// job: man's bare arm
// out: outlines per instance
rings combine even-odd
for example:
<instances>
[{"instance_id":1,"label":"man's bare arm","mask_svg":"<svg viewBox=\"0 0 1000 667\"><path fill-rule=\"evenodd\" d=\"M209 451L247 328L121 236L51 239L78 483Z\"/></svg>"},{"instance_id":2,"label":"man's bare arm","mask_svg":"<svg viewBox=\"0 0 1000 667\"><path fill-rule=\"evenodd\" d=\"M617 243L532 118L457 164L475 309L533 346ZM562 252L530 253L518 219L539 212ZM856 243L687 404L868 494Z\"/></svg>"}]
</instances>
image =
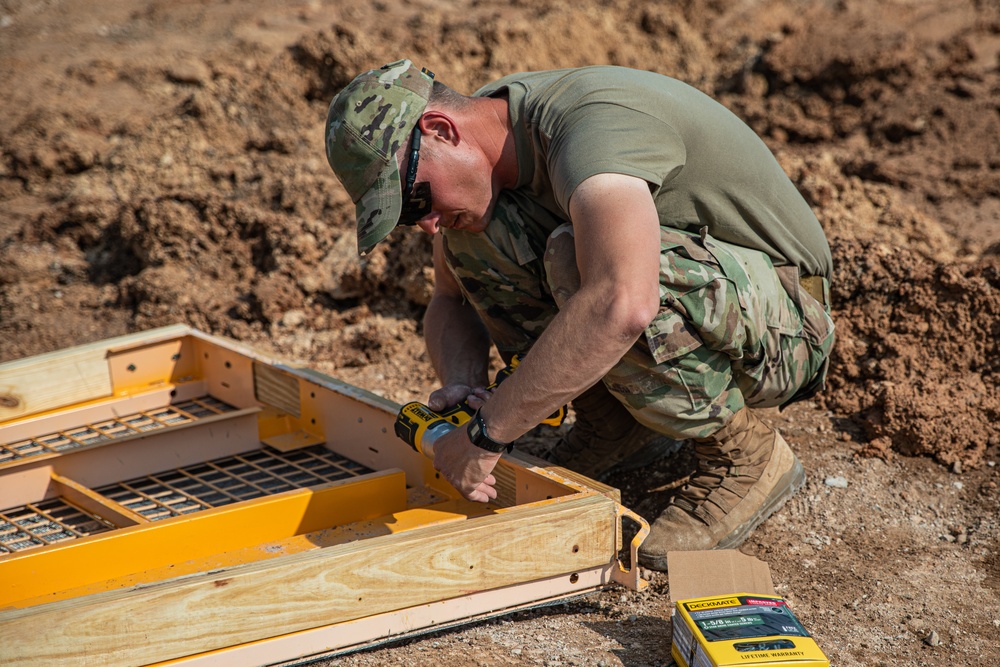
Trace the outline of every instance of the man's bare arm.
<instances>
[{"instance_id":1,"label":"man's bare arm","mask_svg":"<svg viewBox=\"0 0 1000 667\"><path fill-rule=\"evenodd\" d=\"M622 357L659 310L659 259L660 251L659 218L646 182L638 178L615 174L600 174L587 180L577 188L570 201L581 284L579 291L566 302L516 372L500 386L482 411L492 439L506 442L514 440L597 381Z\"/></svg>"},{"instance_id":2,"label":"man's bare arm","mask_svg":"<svg viewBox=\"0 0 1000 667\"><path fill-rule=\"evenodd\" d=\"M487 331L473 308L464 298L454 277L445 264L442 238L438 234L434 239L434 268L435 282L434 291L423 320L425 340L432 363L442 384L442 389L432 394L429 400L429 407L439 410L463 400L474 388L485 386L488 382L489 347L490 343Z\"/></svg>"},{"instance_id":3,"label":"man's bare arm","mask_svg":"<svg viewBox=\"0 0 1000 667\"><path fill-rule=\"evenodd\" d=\"M491 438L503 442L513 441L598 380L622 357L659 310L659 220L645 181L618 175L599 175L585 181L573 195L571 202L578 265L581 273L581 287L563 306L513 375L502 383L481 409ZM436 441L434 465L468 500L486 502L496 497L495 478L491 473L500 456L472 445L465 428L457 429Z\"/></svg>"}]
</instances>

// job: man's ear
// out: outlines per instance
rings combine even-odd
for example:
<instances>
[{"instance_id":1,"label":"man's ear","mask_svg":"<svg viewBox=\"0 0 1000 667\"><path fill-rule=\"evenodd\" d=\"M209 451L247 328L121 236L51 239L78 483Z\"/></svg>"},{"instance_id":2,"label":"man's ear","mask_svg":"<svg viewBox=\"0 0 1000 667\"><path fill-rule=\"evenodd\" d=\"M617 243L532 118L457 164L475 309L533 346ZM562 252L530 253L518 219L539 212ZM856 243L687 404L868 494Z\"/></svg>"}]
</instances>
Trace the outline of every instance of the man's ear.
<instances>
[{"instance_id":1,"label":"man's ear","mask_svg":"<svg viewBox=\"0 0 1000 667\"><path fill-rule=\"evenodd\" d=\"M457 122L453 118L442 111L434 110L426 110L418 122L422 133L424 135L423 140L434 139L440 140L456 146L460 143L461 139L460 133Z\"/></svg>"}]
</instances>

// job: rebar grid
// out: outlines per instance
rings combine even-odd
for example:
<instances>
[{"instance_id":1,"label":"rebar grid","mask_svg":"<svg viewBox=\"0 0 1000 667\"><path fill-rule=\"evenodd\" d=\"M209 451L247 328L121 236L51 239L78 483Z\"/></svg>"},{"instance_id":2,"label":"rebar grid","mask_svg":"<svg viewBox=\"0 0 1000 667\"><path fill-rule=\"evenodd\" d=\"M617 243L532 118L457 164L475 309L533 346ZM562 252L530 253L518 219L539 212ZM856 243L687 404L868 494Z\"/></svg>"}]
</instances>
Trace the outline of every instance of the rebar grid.
<instances>
[{"instance_id":1,"label":"rebar grid","mask_svg":"<svg viewBox=\"0 0 1000 667\"><path fill-rule=\"evenodd\" d=\"M236 408L210 396L205 396L125 416L102 421L10 443L0 444L0 464L41 454L54 453L101 443L111 440L152 430L188 423L206 417L236 410Z\"/></svg>"},{"instance_id":2,"label":"rebar grid","mask_svg":"<svg viewBox=\"0 0 1000 667\"><path fill-rule=\"evenodd\" d=\"M363 475L372 472L368 468L335 454L321 445L284 453L268 447L207 462L102 487L97 492L151 521L167 518L291 490Z\"/></svg>"},{"instance_id":3,"label":"rebar grid","mask_svg":"<svg viewBox=\"0 0 1000 667\"><path fill-rule=\"evenodd\" d=\"M158 520L282 492L359 476L373 472L366 467L332 452L319 445L284 453L268 447L105 486L94 491L151 521ZM112 530L110 525L59 498L52 499L0 511L0 555Z\"/></svg>"},{"instance_id":4,"label":"rebar grid","mask_svg":"<svg viewBox=\"0 0 1000 667\"><path fill-rule=\"evenodd\" d=\"M30 503L22 506L0 511L0 553L10 553L104 532L112 529L112 527L74 506L67 503L60 498L55 498L36 503Z\"/></svg>"}]
</instances>

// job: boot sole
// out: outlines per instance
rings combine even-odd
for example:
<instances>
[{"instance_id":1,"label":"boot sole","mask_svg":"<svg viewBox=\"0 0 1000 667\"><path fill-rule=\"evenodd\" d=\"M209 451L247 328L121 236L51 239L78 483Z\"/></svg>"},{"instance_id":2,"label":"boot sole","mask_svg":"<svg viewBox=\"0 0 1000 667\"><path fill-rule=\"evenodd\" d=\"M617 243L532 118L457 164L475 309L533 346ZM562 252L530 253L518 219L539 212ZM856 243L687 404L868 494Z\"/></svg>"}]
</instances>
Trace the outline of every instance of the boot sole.
<instances>
[{"instance_id":1,"label":"boot sole","mask_svg":"<svg viewBox=\"0 0 1000 667\"><path fill-rule=\"evenodd\" d=\"M753 515L750 519L720 541L714 549L725 549L736 548L744 542L751 532L778 510L802 487L805 481L805 473L802 464L793 454L793 465L787 472L780 477L773 490L760 510Z\"/></svg>"},{"instance_id":2,"label":"boot sole","mask_svg":"<svg viewBox=\"0 0 1000 667\"><path fill-rule=\"evenodd\" d=\"M712 546L696 547L685 547L685 549L734 549L743 543L754 529L765 521L785 504L805 483L806 475L801 463L780 433L776 433L771 459L758 483L766 485L767 494L760 493L754 498L753 489L733 511L734 513L742 507L746 508L745 518L716 543ZM644 549L644 545L639 547L639 565L656 570L667 571L667 552L677 548L658 549L656 553L650 553Z\"/></svg>"}]
</instances>

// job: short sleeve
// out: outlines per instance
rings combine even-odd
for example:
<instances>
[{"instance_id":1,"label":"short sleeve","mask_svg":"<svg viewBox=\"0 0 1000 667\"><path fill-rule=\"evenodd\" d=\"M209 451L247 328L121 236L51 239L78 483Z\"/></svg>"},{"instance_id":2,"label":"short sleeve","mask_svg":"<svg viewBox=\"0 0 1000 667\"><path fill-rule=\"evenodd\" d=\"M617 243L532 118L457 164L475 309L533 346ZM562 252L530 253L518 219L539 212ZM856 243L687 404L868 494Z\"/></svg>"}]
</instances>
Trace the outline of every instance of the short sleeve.
<instances>
[{"instance_id":1,"label":"short sleeve","mask_svg":"<svg viewBox=\"0 0 1000 667\"><path fill-rule=\"evenodd\" d=\"M686 148L679 134L666 123L639 111L608 102L584 104L556 120L545 129L549 140L547 157L549 173L556 202L568 213L570 198L577 187L586 179L599 173L616 173L638 177L648 182L652 192L671 179L685 166Z\"/></svg>"}]
</instances>

